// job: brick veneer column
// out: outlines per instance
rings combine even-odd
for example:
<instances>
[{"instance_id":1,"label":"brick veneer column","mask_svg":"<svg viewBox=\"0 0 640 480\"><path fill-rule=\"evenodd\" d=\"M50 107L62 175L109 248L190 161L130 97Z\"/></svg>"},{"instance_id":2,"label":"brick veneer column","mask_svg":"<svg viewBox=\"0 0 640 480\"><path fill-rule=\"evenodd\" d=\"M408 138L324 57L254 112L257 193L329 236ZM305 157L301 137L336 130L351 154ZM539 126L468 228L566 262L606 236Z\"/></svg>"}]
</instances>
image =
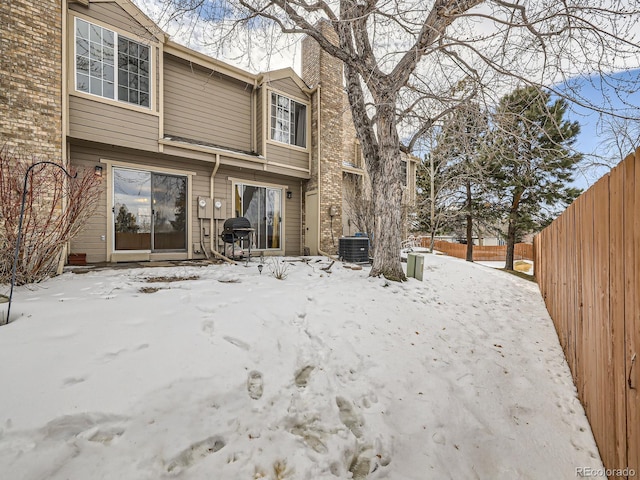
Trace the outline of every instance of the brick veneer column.
<instances>
[{"instance_id":1,"label":"brick veneer column","mask_svg":"<svg viewBox=\"0 0 640 480\"><path fill-rule=\"evenodd\" d=\"M0 145L4 144L21 155L57 162L62 161L62 0L1 0L0 5Z\"/></svg>"},{"instance_id":2,"label":"brick veneer column","mask_svg":"<svg viewBox=\"0 0 640 480\"><path fill-rule=\"evenodd\" d=\"M317 95L314 101L312 127L312 177L307 186L307 191L316 189L319 182L321 191L320 204L320 249L327 253L337 253L338 239L342 232L342 170L343 148L343 120L345 108L343 84L343 66L341 61L324 52L312 38L308 37L302 41L302 77L309 86L314 87L319 84L321 88L320 115L321 131L318 139L316 124L317 114L315 109L317 104ZM337 42L337 36L328 22L323 22L319 25L326 36ZM317 159L317 141L321 144L321 158ZM317 164L319 160L321 178L317 178ZM331 219L329 209L335 207L335 216Z\"/></svg>"}]
</instances>

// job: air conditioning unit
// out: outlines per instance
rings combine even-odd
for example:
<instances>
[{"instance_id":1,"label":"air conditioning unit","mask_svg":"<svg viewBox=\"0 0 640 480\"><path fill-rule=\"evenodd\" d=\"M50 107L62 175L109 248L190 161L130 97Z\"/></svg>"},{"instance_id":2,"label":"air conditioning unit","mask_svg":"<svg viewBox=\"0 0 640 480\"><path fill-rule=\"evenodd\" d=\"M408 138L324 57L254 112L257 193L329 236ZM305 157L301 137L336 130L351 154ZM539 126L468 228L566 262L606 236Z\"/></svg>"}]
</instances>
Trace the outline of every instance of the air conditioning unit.
<instances>
[{"instance_id":1,"label":"air conditioning unit","mask_svg":"<svg viewBox=\"0 0 640 480\"><path fill-rule=\"evenodd\" d=\"M369 263L369 239L366 237L341 237L339 240L339 247L338 252L339 258L345 261L355 263Z\"/></svg>"}]
</instances>

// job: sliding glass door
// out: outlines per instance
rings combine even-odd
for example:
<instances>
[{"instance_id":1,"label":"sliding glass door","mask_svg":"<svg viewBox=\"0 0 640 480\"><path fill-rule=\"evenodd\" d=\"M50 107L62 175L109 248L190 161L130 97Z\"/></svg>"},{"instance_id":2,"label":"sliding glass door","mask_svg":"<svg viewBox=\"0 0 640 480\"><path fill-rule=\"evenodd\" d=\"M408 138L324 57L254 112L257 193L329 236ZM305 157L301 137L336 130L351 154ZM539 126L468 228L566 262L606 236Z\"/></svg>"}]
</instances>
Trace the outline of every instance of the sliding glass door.
<instances>
[{"instance_id":1,"label":"sliding glass door","mask_svg":"<svg viewBox=\"0 0 640 480\"><path fill-rule=\"evenodd\" d=\"M237 217L245 217L249 220L254 231L254 248L261 249L280 249L282 233L282 189L244 184L235 184L235 209Z\"/></svg>"},{"instance_id":2,"label":"sliding glass door","mask_svg":"<svg viewBox=\"0 0 640 480\"><path fill-rule=\"evenodd\" d=\"M122 168L113 168L113 174L114 248L117 251L186 251L187 214L186 201L186 177Z\"/></svg>"},{"instance_id":3,"label":"sliding glass door","mask_svg":"<svg viewBox=\"0 0 640 480\"><path fill-rule=\"evenodd\" d=\"M157 174L152 174L153 235L152 251L186 250L186 227L187 223L186 208L186 177Z\"/></svg>"}]
</instances>

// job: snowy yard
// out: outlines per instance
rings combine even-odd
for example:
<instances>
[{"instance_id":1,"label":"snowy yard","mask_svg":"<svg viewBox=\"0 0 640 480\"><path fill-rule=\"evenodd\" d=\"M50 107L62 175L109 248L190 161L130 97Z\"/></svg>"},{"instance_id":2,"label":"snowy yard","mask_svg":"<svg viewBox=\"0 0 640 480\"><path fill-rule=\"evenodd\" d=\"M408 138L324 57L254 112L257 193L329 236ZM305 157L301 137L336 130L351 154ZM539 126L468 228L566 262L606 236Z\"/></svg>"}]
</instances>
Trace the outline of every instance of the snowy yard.
<instances>
[{"instance_id":1,"label":"snowy yard","mask_svg":"<svg viewBox=\"0 0 640 480\"><path fill-rule=\"evenodd\" d=\"M525 479L576 478L576 467L603 468L554 331L535 284L500 271L441 256L425 256L425 280L397 284L367 277L368 270L353 271L336 262L329 274L320 269L326 260L290 264L286 280L273 279L266 267L260 276L255 259L249 267L228 265L106 270L79 274L69 273L29 289L18 288L11 313L22 316L0 330L0 478L10 480L46 480L271 479Z\"/></svg>"}]
</instances>

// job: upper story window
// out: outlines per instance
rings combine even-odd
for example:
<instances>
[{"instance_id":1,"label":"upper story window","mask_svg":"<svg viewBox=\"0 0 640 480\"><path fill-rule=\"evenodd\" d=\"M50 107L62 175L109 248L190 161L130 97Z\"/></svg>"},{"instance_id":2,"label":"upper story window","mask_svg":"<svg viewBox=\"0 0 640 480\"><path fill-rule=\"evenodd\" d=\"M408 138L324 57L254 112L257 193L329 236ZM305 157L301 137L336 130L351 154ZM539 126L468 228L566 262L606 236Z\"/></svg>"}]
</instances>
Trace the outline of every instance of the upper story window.
<instances>
[{"instance_id":1,"label":"upper story window","mask_svg":"<svg viewBox=\"0 0 640 480\"><path fill-rule=\"evenodd\" d=\"M76 17L75 42L76 90L144 107L150 107L150 47L130 39L115 32Z\"/></svg>"},{"instance_id":2,"label":"upper story window","mask_svg":"<svg viewBox=\"0 0 640 480\"><path fill-rule=\"evenodd\" d=\"M295 101L279 94L271 93L271 139L277 141L306 148L306 105Z\"/></svg>"}]
</instances>

